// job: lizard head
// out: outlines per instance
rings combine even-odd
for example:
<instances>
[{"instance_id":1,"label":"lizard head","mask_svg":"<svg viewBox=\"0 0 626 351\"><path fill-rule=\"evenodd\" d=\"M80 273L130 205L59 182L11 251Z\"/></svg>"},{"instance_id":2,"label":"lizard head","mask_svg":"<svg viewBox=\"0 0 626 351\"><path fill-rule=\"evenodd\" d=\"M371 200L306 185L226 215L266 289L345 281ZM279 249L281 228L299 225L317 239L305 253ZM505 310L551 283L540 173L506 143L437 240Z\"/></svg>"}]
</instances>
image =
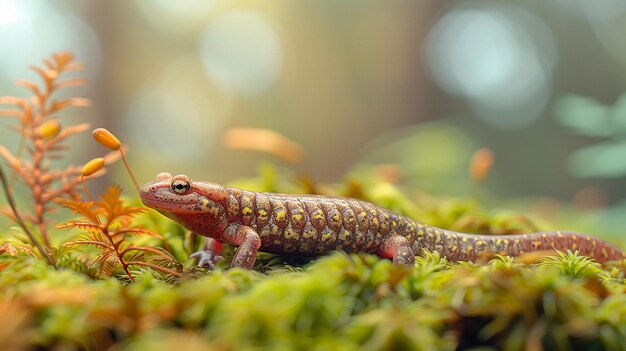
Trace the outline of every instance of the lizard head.
<instances>
[{"instance_id":1,"label":"lizard head","mask_svg":"<svg viewBox=\"0 0 626 351\"><path fill-rule=\"evenodd\" d=\"M192 181L188 176L182 175L173 176L164 172L157 175L155 180L142 186L140 190L140 196L145 206L155 209L170 218L180 221L188 216L207 214L217 218L224 210L224 205L227 199L228 194L224 187L215 183Z\"/></svg>"}]
</instances>

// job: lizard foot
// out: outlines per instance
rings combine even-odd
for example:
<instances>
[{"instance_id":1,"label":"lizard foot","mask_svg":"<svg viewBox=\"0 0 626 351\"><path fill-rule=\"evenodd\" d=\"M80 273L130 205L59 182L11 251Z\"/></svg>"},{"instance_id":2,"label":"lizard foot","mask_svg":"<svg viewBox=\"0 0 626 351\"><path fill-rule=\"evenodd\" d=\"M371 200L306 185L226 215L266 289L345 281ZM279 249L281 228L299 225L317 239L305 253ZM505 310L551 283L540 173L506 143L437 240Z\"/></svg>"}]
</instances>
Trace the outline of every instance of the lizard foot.
<instances>
[{"instance_id":1,"label":"lizard foot","mask_svg":"<svg viewBox=\"0 0 626 351\"><path fill-rule=\"evenodd\" d=\"M202 249L191 254L190 257L196 259L198 267L208 267L212 269L215 268L215 264L225 259L220 255L222 244L211 238L206 238Z\"/></svg>"},{"instance_id":2,"label":"lizard foot","mask_svg":"<svg viewBox=\"0 0 626 351\"><path fill-rule=\"evenodd\" d=\"M202 267L215 268L215 264L223 260L224 258L212 251L207 251L203 249L195 252L190 255L190 258L193 258L197 260L197 266Z\"/></svg>"}]
</instances>

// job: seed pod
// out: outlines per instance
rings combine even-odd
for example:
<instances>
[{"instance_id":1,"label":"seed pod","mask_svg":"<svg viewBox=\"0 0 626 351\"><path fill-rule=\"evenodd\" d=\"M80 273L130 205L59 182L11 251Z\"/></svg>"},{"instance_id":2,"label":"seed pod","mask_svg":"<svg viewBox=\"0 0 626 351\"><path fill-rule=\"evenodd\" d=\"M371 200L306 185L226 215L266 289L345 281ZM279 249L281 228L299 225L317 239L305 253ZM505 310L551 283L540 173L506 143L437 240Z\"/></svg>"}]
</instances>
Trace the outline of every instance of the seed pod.
<instances>
[{"instance_id":1,"label":"seed pod","mask_svg":"<svg viewBox=\"0 0 626 351\"><path fill-rule=\"evenodd\" d=\"M95 140L99 143L108 148L112 150L119 150L121 145L120 141L110 132L104 128L98 128L92 131L92 135Z\"/></svg>"},{"instance_id":2,"label":"seed pod","mask_svg":"<svg viewBox=\"0 0 626 351\"><path fill-rule=\"evenodd\" d=\"M46 139L50 139L55 137L60 133L61 129L61 124L56 120L51 120L44 123L37 128L37 133L41 138Z\"/></svg>"},{"instance_id":3,"label":"seed pod","mask_svg":"<svg viewBox=\"0 0 626 351\"><path fill-rule=\"evenodd\" d=\"M82 176L85 177L91 175L100 170L104 167L106 161L102 158L94 158L85 164L82 169Z\"/></svg>"}]
</instances>

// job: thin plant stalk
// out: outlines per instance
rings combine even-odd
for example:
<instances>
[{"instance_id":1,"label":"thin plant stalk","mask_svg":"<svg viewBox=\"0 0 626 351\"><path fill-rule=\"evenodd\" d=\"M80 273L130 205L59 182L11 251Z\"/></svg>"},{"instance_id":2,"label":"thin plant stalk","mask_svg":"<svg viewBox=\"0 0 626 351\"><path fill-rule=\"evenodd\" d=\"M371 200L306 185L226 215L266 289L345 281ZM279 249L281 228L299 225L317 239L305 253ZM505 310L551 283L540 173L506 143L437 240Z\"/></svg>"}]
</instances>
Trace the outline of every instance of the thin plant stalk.
<instances>
[{"instance_id":1,"label":"thin plant stalk","mask_svg":"<svg viewBox=\"0 0 626 351\"><path fill-rule=\"evenodd\" d=\"M139 186L137 181L126 159L125 154L123 150L123 148L119 148L122 160L133 182L137 192L139 193Z\"/></svg>"},{"instance_id":2,"label":"thin plant stalk","mask_svg":"<svg viewBox=\"0 0 626 351\"><path fill-rule=\"evenodd\" d=\"M3 187L7 201L12 210L14 215L17 222L23 229L31 241L37 248L40 253L44 256L50 265L56 268L55 262L43 246L36 238L34 234L30 231L25 223L21 217L17 209L10 189L6 178L4 172L0 166L0 181Z\"/></svg>"}]
</instances>

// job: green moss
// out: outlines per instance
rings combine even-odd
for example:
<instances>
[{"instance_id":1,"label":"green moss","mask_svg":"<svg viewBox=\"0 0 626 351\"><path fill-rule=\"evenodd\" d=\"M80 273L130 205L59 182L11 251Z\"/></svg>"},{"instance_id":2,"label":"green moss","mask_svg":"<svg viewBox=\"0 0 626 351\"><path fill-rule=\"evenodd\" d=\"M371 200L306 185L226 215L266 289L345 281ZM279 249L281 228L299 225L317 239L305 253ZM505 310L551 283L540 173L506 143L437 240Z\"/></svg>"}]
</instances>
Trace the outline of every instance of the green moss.
<instances>
[{"instance_id":1,"label":"green moss","mask_svg":"<svg viewBox=\"0 0 626 351\"><path fill-rule=\"evenodd\" d=\"M90 343L119 343L123 349L152 345L157 340L163 340L159 345L186 345L185 335L199 345L224 349L325 349L329 348L379 350L422 349L427 350L490 346L513 350L521 350L534 344L553 349L623 349L626 344L626 298L624 281L610 277L605 270L592 262L570 253L544 260L540 264L529 265L507 258L496 259L486 265L448 264L436 254L427 253L419 258L414 269L405 269L370 255L350 255L335 253L310 263L303 271L275 270L269 275L236 269L229 271L217 270L200 276L183 278L173 285L157 278L148 272L138 274L136 283L125 285L116 279L94 280L70 269L55 270L38 259L24 257L12 258L2 257L3 262L9 263L0 276L1 300L4 305L27 309L35 330L26 342L49 347L63 345L91 348Z\"/></svg>"}]
</instances>

